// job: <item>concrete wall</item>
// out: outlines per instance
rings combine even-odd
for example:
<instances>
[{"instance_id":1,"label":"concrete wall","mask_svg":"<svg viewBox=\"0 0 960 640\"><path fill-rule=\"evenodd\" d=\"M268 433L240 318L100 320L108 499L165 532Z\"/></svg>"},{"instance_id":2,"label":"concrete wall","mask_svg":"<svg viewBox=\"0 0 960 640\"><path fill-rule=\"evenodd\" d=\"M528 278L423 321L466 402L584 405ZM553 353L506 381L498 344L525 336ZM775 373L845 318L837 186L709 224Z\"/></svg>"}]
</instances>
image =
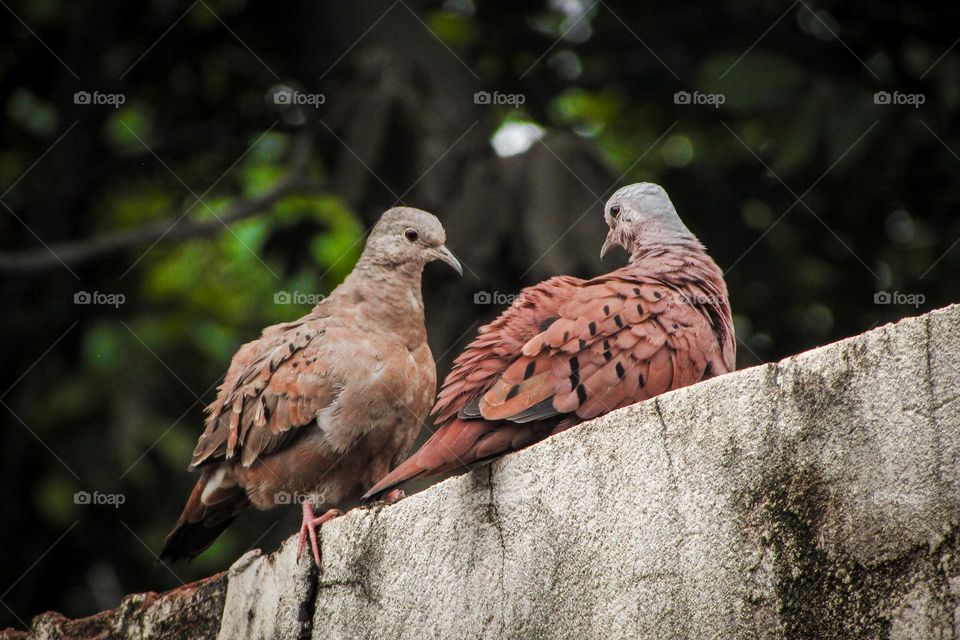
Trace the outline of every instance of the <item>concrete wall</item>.
<instances>
[{"instance_id":1,"label":"concrete wall","mask_svg":"<svg viewBox=\"0 0 960 640\"><path fill-rule=\"evenodd\" d=\"M356 510L322 527L323 574L294 563L294 539L272 555L249 552L226 573L201 584L160 595L133 596L119 610L75 622L47 613L33 621L38 638L80 634L95 619L122 637L140 637L161 622L175 626L182 613L184 634L203 637L219 627L219 637L424 638L948 638L960 636L960 306L953 306L781 361L739 372L618 411L390 506Z\"/></svg>"}]
</instances>

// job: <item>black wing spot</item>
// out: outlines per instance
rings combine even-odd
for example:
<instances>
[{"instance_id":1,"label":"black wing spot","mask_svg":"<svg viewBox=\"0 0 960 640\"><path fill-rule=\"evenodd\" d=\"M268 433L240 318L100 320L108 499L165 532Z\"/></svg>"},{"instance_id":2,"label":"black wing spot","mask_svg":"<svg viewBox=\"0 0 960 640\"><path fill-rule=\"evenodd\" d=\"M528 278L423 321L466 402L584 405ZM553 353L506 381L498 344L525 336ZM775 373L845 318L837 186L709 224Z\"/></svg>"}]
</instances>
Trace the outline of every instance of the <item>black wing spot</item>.
<instances>
[{"instance_id":1,"label":"black wing spot","mask_svg":"<svg viewBox=\"0 0 960 640\"><path fill-rule=\"evenodd\" d=\"M565 331L563 335L562 342L565 343L568 341L569 337L569 332L567 331Z\"/></svg>"},{"instance_id":2,"label":"black wing spot","mask_svg":"<svg viewBox=\"0 0 960 640\"><path fill-rule=\"evenodd\" d=\"M610 312L609 305L604 305L603 309L605 315L609 315Z\"/></svg>"},{"instance_id":3,"label":"black wing spot","mask_svg":"<svg viewBox=\"0 0 960 640\"><path fill-rule=\"evenodd\" d=\"M585 340L581 338L578 342L579 346L579 350L584 350L587 344L586 340Z\"/></svg>"},{"instance_id":4,"label":"black wing spot","mask_svg":"<svg viewBox=\"0 0 960 640\"><path fill-rule=\"evenodd\" d=\"M639 387L642 388L644 387L645 383L644 377L643 374L640 374L639 377Z\"/></svg>"},{"instance_id":5,"label":"black wing spot","mask_svg":"<svg viewBox=\"0 0 960 640\"><path fill-rule=\"evenodd\" d=\"M639 296L641 292L639 288L638 287L634 287L633 290L634 295Z\"/></svg>"},{"instance_id":6,"label":"black wing spot","mask_svg":"<svg viewBox=\"0 0 960 640\"><path fill-rule=\"evenodd\" d=\"M576 388L579 384L580 379L579 376L579 362L577 357L572 357L569 362L571 372L570 376L571 388Z\"/></svg>"},{"instance_id":7,"label":"black wing spot","mask_svg":"<svg viewBox=\"0 0 960 640\"><path fill-rule=\"evenodd\" d=\"M660 299L662 296L662 294L658 291L654 291L654 296L656 299Z\"/></svg>"},{"instance_id":8,"label":"black wing spot","mask_svg":"<svg viewBox=\"0 0 960 640\"><path fill-rule=\"evenodd\" d=\"M642 306L639 302L636 306L637 310L640 315L644 315L644 311Z\"/></svg>"},{"instance_id":9,"label":"black wing spot","mask_svg":"<svg viewBox=\"0 0 960 640\"><path fill-rule=\"evenodd\" d=\"M622 364L623 363L618 362L616 365L616 372L619 379L623 379L623 378L625 374L625 370Z\"/></svg>"},{"instance_id":10,"label":"black wing spot","mask_svg":"<svg viewBox=\"0 0 960 640\"><path fill-rule=\"evenodd\" d=\"M531 378L536 368L536 361L531 361L527 366L524 372L523 379L525 380Z\"/></svg>"},{"instance_id":11,"label":"black wing spot","mask_svg":"<svg viewBox=\"0 0 960 640\"><path fill-rule=\"evenodd\" d=\"M589 330L591 336L595 336L597 332L597 327L595 322L591 321L588 326L588 330Z\"/></svg>"},{"instance_id":12,"label":"black wing spot","mask_svg":"<svg viewBox=\"0 0 960 640\"><path fill-rule=\"evenodd\" d=\"M539 330L542 332L549 328L558 318L557 316L551 316L542 320L539 325Z\"/></svg>"},{"instance_id":13,"label":"black wing spot","mask_svg":"<svg viewBox=\"0 0 960 640\"><path fill-rule=\"evenodd\" d=\"M612 354L610 350L610 346L608 341L604 339L603 344L604 350L603 355L606 361L612 360Z\"/></svg>"},{"instance_id":14,"label":"black wing spot","mask_svg":"<svg viewBox=\"0 0 960 640\"><path fill-rule=\"evenodd\" d=\"M507 402L508 401L515 397L519 393L520 389L520 385L514 385L509 391L506 397Z\"/></svg>"},{"instance_id":15,"label":"black wing spot","mask_svg":"<svg viewBox=\"0 0 960 640\"><path fill-rule=\"evenodd\" d=\"M577 384L576 390L579 402L582 405L586 401L587 397L587 392L582 384Z\"/></svg>"},{"instance_id":16,"label":"black wing spot","mask_svg":"<svg viewBox=\"0 0 960 640\"><path fill-rule=\"evenodd\" d=\"M619 314L614 316L614 320L618 328L623 328L623 322Z\"/></svg>"}]
</instances>

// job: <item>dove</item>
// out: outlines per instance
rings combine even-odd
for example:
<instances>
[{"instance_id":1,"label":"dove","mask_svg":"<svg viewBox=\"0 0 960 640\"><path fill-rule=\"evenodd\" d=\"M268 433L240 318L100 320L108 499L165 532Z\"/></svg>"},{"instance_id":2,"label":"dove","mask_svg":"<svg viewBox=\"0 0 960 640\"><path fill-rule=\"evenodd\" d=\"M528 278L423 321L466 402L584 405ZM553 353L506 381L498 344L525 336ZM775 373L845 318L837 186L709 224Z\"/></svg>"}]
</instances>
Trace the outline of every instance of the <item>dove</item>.
<instances>
[{"instance_id":1,"label":"dove","mask_svg":"<svg viewBox=\"0 0 960 640\"><path fill-rule=\"evenodd\" d=\"M601 259L616 245L630 253L628 265L604 275L587 280L561 275L524 289L509 308L485 327L456 359L433 408L436 430L417 452L389 473L364 495L364 500L380 495L409 480L448 472L513 451L601 414L735 370L736 343L726 285L721 271L694 234L685 227L663 187L650 183L639 183L618 189L605 205L604 218L610 229L601 250Z\"/></svg>"},{"instance_id":2,"label":"dove","mask_svg":"<svg viewBox=\"0 0 960 640\"><path fill-rule=\"evenodd\" d=\"M308 536L315 563L321 565L316 528L341 513L338 509L353 501L408 454L429 412L436 390L436 366L427 342L421 286L422 271L428 262L440 259L462 275L461 265L445 245L445 231L435 216L414 208L398 207L387 210L371 231L360 259L345 281L301 319L265 328L259 338L242 346L234 356L216 398L208 408L205 429L196 446L190 466L201 474L161 552L161 559L193 558L207 548L241 512L251 507L264 510L301 501L302 519L297 556L298 562ZM326 510L318 518L313 509Z\"/></svg>"}]
</instances>

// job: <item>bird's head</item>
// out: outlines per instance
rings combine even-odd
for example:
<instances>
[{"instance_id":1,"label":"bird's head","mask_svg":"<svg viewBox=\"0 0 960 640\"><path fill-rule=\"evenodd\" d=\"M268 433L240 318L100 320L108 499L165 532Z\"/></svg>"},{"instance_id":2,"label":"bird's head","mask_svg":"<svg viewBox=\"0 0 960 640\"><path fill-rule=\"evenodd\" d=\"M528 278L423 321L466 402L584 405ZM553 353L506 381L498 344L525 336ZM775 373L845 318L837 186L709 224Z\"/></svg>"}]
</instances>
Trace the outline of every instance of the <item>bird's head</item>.
<instances>
[{"instance_id":1,"label":"bird's head","mask_svg":"<svg viewBox=\"0 0 960 640\"><path fill-rule=\"evenodd\" d=\"M604 211L604 218L610 230L601 250L601 260L613 246L620 246L633 256L645 246L697 242L695 237L682 222L667 194L661 186L651 183L637 183L622 188L615 192L607 202Z\"/></svg>"},{"instance_id":2,"label":"bird's head","mask_svg":"<svg viewBox=\"0 0 960 640\"><path fill-rule=\"evenodd\" d=\"M445 245L445 231L439 220L433 215L425 211L410 207L395 207L385 211L370 233L364 251L364 258L372 262L390 267L412 266L422 268L425 264L434 260L439 260L446 263L462 276L462 267L456 258Z\"/></svg>"}]
</instances>

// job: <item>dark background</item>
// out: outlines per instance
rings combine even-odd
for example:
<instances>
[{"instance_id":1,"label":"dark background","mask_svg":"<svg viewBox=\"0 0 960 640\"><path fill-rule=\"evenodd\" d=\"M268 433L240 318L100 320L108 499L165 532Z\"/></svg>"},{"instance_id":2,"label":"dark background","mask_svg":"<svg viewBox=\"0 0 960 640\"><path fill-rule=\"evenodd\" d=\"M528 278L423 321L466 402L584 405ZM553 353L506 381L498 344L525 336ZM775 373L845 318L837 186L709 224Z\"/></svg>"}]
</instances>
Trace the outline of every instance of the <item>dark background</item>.
<instances>
[{"instance_id":1,"label":"dark background","mask_svg":"<svg viewBox=\"0 0 960 640\"><path fill-rule=\"evenodd\" d=\"M191 565L156 566L156 554L194 479L185 469L208 403L235 349L269 324L298 317L311 305L274 303L278 292L327 293L348 273L378 213L399 201L438 213L467 272L461 280L440 266L428 267L424 282L430 340L442 376L459 350L521 287L555 274L596 275L623 263L622 253L601 264L602 201L619 186L642 180L663 183L684 219L727 273L739 342L739 367L773 360L960 299L959 134L955 113L960 94L960 6L942 3L687 1L332 2L6 0L0 3L0 319L0 481L0 626L25 626L33 615L51 608L75 617L116 605L123 593L166 589L223 569L252 545L269 549L296 530L299 513L250 513ZM285 86L325 97L318 107L275 103L274 94ZM479 90L522 96L522 106L475 103ZM80 92L123 95L123 105L76 103ZM123 497L123 505L76 503L80 491ZM875 304L878 291L911 295L912 303ZM876 103L878 91L921 105ZM678 91L723 105L682 104ZM99 300L123 304L75 304L82 291ZM492 293L493 304L475 304L477 292Z\"/></svg>"}]
</instances>

